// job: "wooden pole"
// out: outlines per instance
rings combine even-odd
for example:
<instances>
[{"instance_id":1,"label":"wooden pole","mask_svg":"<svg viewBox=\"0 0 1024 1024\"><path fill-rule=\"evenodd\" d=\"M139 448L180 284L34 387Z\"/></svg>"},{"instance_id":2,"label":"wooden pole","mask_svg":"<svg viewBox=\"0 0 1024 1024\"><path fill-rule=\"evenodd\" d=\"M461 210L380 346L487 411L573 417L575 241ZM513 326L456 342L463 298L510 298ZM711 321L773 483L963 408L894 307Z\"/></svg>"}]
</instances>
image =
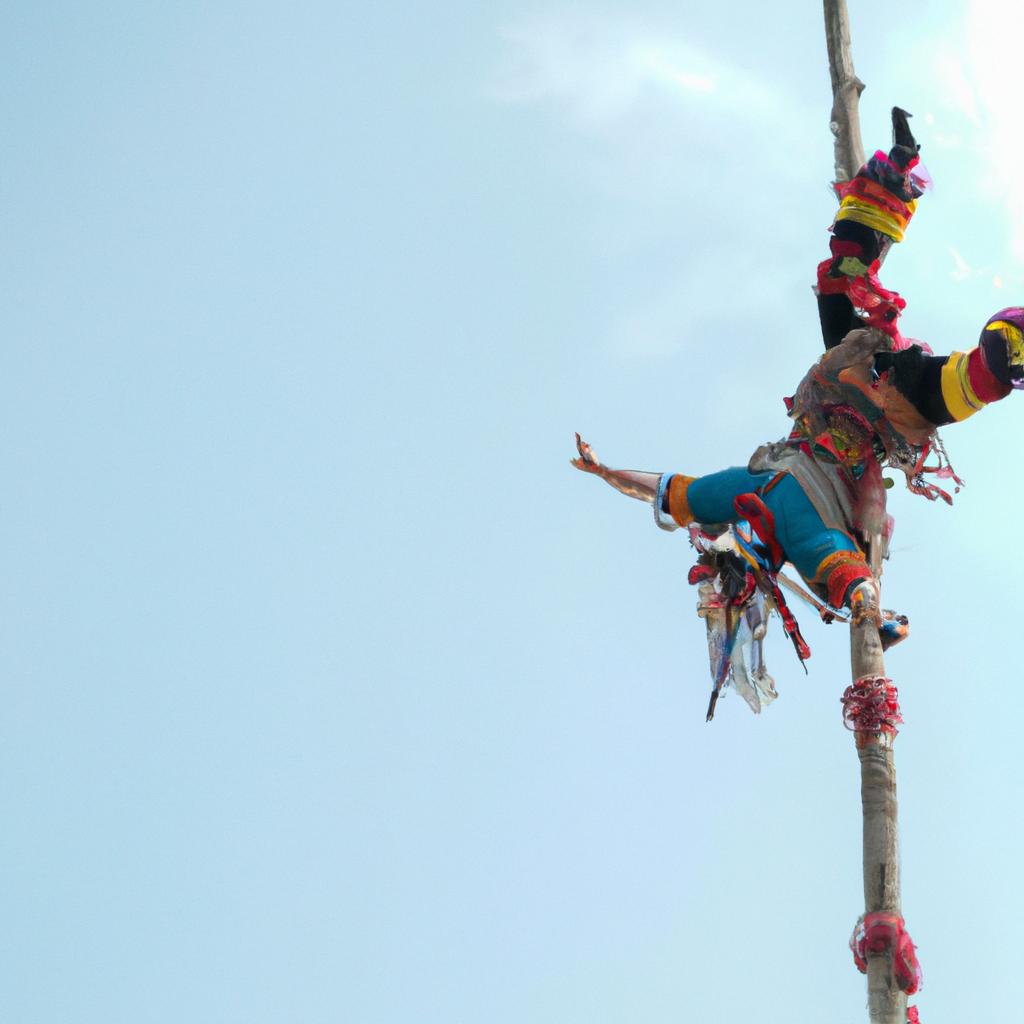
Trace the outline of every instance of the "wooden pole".
<instances>
[{"instance_id":1,"label":"wooden pole","mask_svg":"<svg viewBox=\"0 0 1024 1024\"><path fill-rule=\"evenodd\" d=\"M896 733L885 731L872 732L856 731L855 735L857 752L860 761L863 822L863 876L865 913L887 912L901 917L901 899L898 831L898 808L893 743ZM868 1007L870 1024L905 1024L907 1017L907 998L897 985L893 970L893 956L891 951L867 954ZM884 661L877 627L869 620L862 625L851 625L851 668L853 681L867 677L885 677Z\"/></svg>"},{"instance_id":2,"label":"wooden pole","mask_svg":"<svg viewBox=\"0 0 1024 1024\"><path fill-rule=\"evenodd\" d=\"M855 73L852 60L848 14L845 0L824 0L825 25L833 99L830 127L834 140L836 182L849 181L866 161L861 138L859 115L859 97L865 87Z\"/></svg>"},{"instance_id":3,"label":"wooden pole","mask_svg":"<svg viewBox=\"0 0 1024 1024\"><path fill-rule=\"evenodd\" d=\"M877 732L855 731L857 752L860 761L863 820L863 872L865 913L884 912L901 915L896 782L893 746L894 732L881 730ZM834 140L836 182L850 181L866 160L861 139L858 103L864 84L857 77L853 66L848 15L845 0L823 0L826 35L833 97L830 127ZM907 1024L907 998L894 978L892 951L867 954L868 1006L870 1024ZM852 680L885 677L884 659L878 630L869 617L862 625L850 625ZM871 562L877 566L877 551Z\"/></svg>"}]
</instances>

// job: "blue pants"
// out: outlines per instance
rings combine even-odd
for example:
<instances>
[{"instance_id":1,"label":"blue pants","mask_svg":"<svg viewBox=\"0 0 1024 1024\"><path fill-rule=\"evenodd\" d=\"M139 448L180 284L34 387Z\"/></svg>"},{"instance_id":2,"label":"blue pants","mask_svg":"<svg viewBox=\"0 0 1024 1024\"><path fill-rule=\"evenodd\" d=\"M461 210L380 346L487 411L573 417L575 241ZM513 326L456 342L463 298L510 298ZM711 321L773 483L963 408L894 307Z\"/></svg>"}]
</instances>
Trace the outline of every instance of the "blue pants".
<instances>
[{"instance_id":1,"label":"blue pants","mask_svg":"<svg viewBox=\"0 0 1024 1024\"><path fill-rule=\"evenodd\" d=\"M859 547L847 533L826 527L817 511L794 477L785 473L778 483L764 494L759 492L778 475L774 470L755 474L740 466L696 478L689 486L687 498L696 521L704 523L719 523L734 522L740 518L733 505L737 496L752 492L758 493L774 517L776 537L786 557L806 580L813 580L823 562L828 556L841 551L860 553Z\"/></svg>"}]
</instances>

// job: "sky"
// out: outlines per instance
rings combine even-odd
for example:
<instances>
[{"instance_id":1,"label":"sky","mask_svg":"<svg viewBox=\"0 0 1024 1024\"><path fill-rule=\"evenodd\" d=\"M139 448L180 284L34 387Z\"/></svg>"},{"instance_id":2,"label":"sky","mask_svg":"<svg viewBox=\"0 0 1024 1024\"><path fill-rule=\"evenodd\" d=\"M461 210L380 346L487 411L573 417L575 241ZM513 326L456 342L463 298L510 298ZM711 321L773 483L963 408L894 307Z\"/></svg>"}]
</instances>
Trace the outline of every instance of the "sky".
<instances>
[{"instance_id":1,"label":"sky","mask_svg":"<svg viewBox=\"0 0 1024 1024\"><path fill-rule=\"evenodd\" d=\"M610 465L696 474L745 463L755 447L788 431L782 402L820 351L811 287L833 213L829 81L821 12L801 5L533 4L122 3L10 3L2 17L3 372L1 380L4 551L0 614L0 1018L22 1024L650 1024L865 1020L866 989L845 945L862 906L858 763L838 705L849 676L846 633L797 609L813 655L805 678L775 622L766 652L781 698L757 717L734 694L704 723L710 681L685 537L656 530L647 510L569 468L577 429ZM907 720L897 742L904 912L926 973L920 1013L927 1024L1011 1018L1024 905L1014 880L1024 850L1015 742L1024 711L1012 639L1017 592L1017 397L943 433L964 488L951 509L894 491L895 539L883 582L885 603L911 616L912 637L886 659ZM1016 51L1024 16L988 0L902 9L868 0L850 6L866 148L887 147L891 105L908 108L935 185L882 276L909 301L901 328L941 352L971 347L990 313L1023 300L1024 233Z\"/></svg>"}]
</instances>

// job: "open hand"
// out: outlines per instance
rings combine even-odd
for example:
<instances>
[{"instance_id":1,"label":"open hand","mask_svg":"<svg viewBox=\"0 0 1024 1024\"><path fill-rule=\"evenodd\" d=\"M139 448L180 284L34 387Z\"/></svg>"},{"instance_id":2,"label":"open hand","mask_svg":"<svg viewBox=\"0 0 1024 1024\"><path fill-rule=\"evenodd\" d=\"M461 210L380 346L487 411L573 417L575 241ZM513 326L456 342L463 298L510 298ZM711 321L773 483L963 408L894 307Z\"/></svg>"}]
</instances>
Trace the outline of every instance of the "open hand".
<instances>
[{"instance_id":1,"label":"open hand","mask_svg":"<svg viewBox=\"0 0 1024 1024\"><path fill-rule=\"evenodd\" d=\"M590 445L582 439L578 431L575 436L579 457L571 460L573 466L582 471L601 476L605 475L606 469L600 462Z\"/></svg>"}]
</instances>

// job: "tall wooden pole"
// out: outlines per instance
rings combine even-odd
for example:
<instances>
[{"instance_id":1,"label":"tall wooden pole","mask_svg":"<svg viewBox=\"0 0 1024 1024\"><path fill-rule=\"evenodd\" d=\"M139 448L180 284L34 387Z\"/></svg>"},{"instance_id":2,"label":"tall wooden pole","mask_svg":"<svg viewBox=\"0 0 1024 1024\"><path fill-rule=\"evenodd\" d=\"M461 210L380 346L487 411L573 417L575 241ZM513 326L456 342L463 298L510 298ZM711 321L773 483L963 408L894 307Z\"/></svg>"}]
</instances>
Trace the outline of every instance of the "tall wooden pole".
<instances>
[{"instance_id":1,"label":"tall wooden pole","mask_svg":"<svg viewBox=\"0 0 1024 1024\"><path fill-rule=\"evenodd\" d=\"M865 914L886 913L899 916L901 911L895 764L893 753L894 729L858 730L854 733L860 762L863 818L863 869ZM830 126L835 144L835 181L849 181L866 160L861 139L858 103L864 84L857 78L852 62L848 14L845 0L824 0L824 13L833 98ZM907 998L895 980L893 950L874 951L866 950L869 1018L872 1024L904 1024L907 1020ZM851 668L854 687L863 680L885 680L884 660L878 630L870 618L861 625L851 625Z\"/></svg>"}]
</instances>

